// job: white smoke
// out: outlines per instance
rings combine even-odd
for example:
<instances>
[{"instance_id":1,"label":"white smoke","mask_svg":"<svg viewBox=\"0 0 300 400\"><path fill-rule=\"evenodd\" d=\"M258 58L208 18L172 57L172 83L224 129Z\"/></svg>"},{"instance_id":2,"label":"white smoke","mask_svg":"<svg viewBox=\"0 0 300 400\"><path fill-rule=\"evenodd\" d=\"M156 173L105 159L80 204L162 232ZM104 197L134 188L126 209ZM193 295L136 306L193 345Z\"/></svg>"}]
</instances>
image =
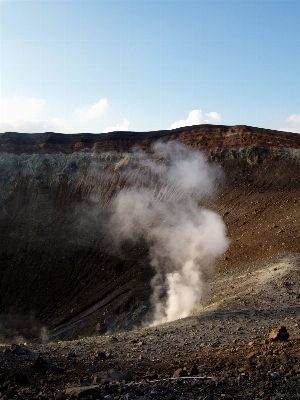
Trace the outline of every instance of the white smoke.
<instances>
[{"instance_id":1,"label":"white smoke","mask_svg":"<svg viewBox=\"0 0 300 400\"><path fill-rule=\"evenodd\" d=\"M114 201L114 214L111 220L111 224L119 241L128 240L136 241L142 237L148 243L151 265L155 270L155 275L151 282L153 290L151 301L153 308L152 325L163 323L187 316L199 306L203 292L203 271L212 266L215 259L226 251L229 242L226 236L226 228L220 216L207 208L204 204L211 203L218 183L222 178L221 168L215 164L209 164L202 153L190 150L183 145L177 143L165 144L159 142L154 147L152 156L141 153L138 154L141 171L147 171L148 179L141 177L138 185L132 185L127 189L121 190Z\"/></svg>"}]
</instances>

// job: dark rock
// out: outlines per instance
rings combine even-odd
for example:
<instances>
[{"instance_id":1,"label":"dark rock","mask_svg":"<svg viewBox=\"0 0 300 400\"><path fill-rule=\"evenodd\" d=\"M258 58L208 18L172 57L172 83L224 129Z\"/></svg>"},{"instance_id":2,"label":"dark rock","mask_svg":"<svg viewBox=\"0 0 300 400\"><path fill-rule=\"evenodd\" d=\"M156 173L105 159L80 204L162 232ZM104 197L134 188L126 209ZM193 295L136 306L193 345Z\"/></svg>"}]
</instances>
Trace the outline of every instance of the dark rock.
<instances>
[{"instance_id":1,"label":"dark rock","mask_svg":"<svg viewBox=\"0 0 300 400\"><path fill-rule=\"evenodd\" d=\"M172 377L175 378L182 377L186 377L188 376L188 372L186 370L179 368L181 369L178 369L174 372Z\"/></svg>"},{"instance_id":2,"label":"dark rock","mask_svg":"<svg viewBox=\"0 0 300 400\"><path fill-rule=\"evenodd\" d=\"M279 326L271 331L269 335L269 339L272 341L284 341L288 340L289 336L289 334L285 326Z\"/></svg>"},{"instance_id":3,"label":"dark rock","mask_svg":"<svg viewBox=\"0 0 300 400\"><path fill-rule=\"evenodd\" d=\"M3 400L4 399L7 400L5 399L15 398L17 395L17 391L14 389L10 389L5 392L5 396L3 396Z\"/></svg>"},{"instance_id":4,"label":"dark rock","mask_svg":"<svg viewBox=\"0 0 300 400\"><path fill-rule=\"evenodd\" d=\"M5 374L0 374L0 384L2 385L5 381Z\"/></svg>"},{"instance_id":5,"label":"dark rock","mask_svg":"<svg viewBox=\"0 0 300 400\"><path fill-rule=\"evenodd\" d=\"M280 356L280 360L283 362L294 361L295 359L294 357L285 352L283 352Z\"/></svg>"},{"instance_id":6,"label":"dark rock","mask_svg":"<svg viewBox=\"0 0 300 400\"><path fill-rule=\"evenodd\" d=\"M127 382L132 380L132 379L131 375L125 372L120 371L116 370L111 370L108 372L99 372L93 375L93 383L96 384L101 382L102 381L112 382L113 381L123 381Z\"/></svg>"},{"instance_id":7,"label":"dark rock","mask_svg":"<svg viewBox=\"0 0 300 400\"><path fill-rule=\"evenodd\" d=\"M286 398L285 394L278 394L272 399L275 400L284 400Z\"/></svg>"},{"instance_id":8,"label":"dark rock","mask_svg":"<svg viewBox=\"0 0 300 400\"><path fill-rule=\"evenodd\" d=\"M24 348L25 347L21 347L21 346L16 344L12 344L11 347L11 351L13 354L20 355L27 355L29 352L29 350Z\"/></svg>"},{"instance_id":9,"label":"dark rock","mask_svg":"<svg viewBox=\"0 0 300 400\"><path fill-rule=\"evenodd\" d=\"M194 366L192 368L188 370L188 375L190 376L194 376L199 374L199 371L196 365L192 365Z\"/></svg>"},{"instance_id":10,"label":"dark rock","mask_svg":"<svg viewBox=\"0 0 300 400\"><path fill-rule=\"evenodd\" d=\"M274 372L272 371L268 373L270 374L268 375L270 375L272 379L279 379L281 376L279 372L275 371Z\"/></svg>"},{"instance_id":11,"label":"dark rock","mask_svg":"<svg viewBox=\"0 0 300 400\"><path fill-rule=\"evenodd\" d=\"M94 356L95 358L99 360L102 360L106 359L106 354L104 352L100 351L95 351Z\"/></svg>"},{"instance_id":12,"label":"dark rock","mask_svg":"<svg viewBox=\"0 0 300 400\"><path fill-rule=\"evenodd\" d=\"M71 350L68 354L67 358L75 358L76 357L76 353L72 351Z\"/></svg>"},{"instance_id":13,"label":"dark rock","mask_svg":"<svg viewBox=\"0 0 300 400\"><path fill-rule=\"evenodd\" d=\"M50 367L49 363L45 360L39 355L33 360L33 361L31 365L33 370L36 372L45 372L50 369Z\"/></svg>"},{"instance_id":14,"label":"dark rock","mask_svg":"<svg viewBox=\"0 0 300 400\"><path fill-rule=\"evenodd\" d=\"M100 398L101 392L101 391L98 385L90 385L92 386L77 387L73 387L65 389L65 394L80 399L84 398L91 395L94 396L99 395Z\"/></svg>"},{"instance_id":15,"label":"dark rock","mask_svg":"<svg viewBox=\"0 0 300 400\"><path fill-rule=\"evenodd\" d=\"M142 377L142 379L149 380L154 380L158 378L158 374L156 373L151 373L153 374L148 374Z\"/></svg>"},{"instance_id":16,"label":"dark rock","mask_svg":"<svg viewBox=\"0 0 300 400\"><path fill-rule=\"evenodd\" d=\"M26 375L22 373L15 373L17 374L13 374L9 379L9 382L12 387L12 385L15 387L19 388L29 386L29 381L27 375Z\"/></svg>"},{"instance_id":17,"label":"dark rock","mask_svg":"<svg viewBox=\"0 0 300 400\"><path fill-rule=\"evenodd\" d=\"M106 359L110 359L114 358L112 354L113 353L107 352L105 354Z\"/></svg>"},{"instance_id":18,"label":"dark rock","mask_svg":"<svg viewBox=\"0 0 300 400\"><path fill-rule=\"evenodd\" d=\"M103 323L97 323L96 328L96 333L99 334L104 334L106 333L108 328L107 329L107 324Z\"/></svg>"}]
</instances>

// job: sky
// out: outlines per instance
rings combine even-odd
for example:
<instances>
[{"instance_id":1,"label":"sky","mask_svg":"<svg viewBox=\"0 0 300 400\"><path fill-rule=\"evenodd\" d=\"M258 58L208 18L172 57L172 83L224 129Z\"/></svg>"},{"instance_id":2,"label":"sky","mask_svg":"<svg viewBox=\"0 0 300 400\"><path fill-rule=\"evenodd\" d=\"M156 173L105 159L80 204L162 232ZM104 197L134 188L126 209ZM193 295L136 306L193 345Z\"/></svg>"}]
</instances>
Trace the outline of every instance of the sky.
<instances>
[{"instance_id":1,"label":"sky","mask_svg":"<svg viewBox=\"0 0 300 400\"><path fill-rule=\"evenodd\" d=\"M0 0L0 132L13 131L23 132L100 133L118 130L143 131L167 129L205 123L228 125L247 125L300 133L300 0L65 0Z\"/></svg>"}]
</instances>

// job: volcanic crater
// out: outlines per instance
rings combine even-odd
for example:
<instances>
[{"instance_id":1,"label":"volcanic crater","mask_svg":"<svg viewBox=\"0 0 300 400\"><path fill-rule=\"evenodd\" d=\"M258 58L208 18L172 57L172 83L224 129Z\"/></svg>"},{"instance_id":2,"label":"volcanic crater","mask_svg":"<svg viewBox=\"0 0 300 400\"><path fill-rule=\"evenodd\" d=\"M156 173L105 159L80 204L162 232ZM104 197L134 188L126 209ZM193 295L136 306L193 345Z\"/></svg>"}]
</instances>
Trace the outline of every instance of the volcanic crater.
<instances>
[{"instance_id":1,"label":"volcanic crater","mask_svg":"<svg viewBox=\"0 0 300 400\"><path fill-rule=\"evenodd\" d=\"M298 398L300 383L299 335L300 313L300 212L300 135L246 126L199 125L167 131L145 132L116 132L109 134L78 134L66 135L57 133L25 134L10 132L0 134L0 236L0 334L2 343L0 377L0 392L8 396L21 394L26 398L149 398ZM205 283L201 302L189 317L155 327L144 326L143 321L151 309L152 279L155 274L149 254L149 244L143 235L135 241L126 240L116 247L109 226L113 200L121 191L134 185L141 190L151 183L156 185L155 195L165 201L182 199L171 185L163 186L155 173L136 156L150 158L158 165L166 161L152 147L158 141L170 147L174 142L182 144L192 151L202 151L209 165L220 165L224 173L216 182L214 200L205 198L202 205L221 216L225 224L230 242L228 249L203 275ZM95 374L111 369L126 371L138 385L111 384L108 378L95 378ZM269 331L282 324L289 331L289 340L277 343L268 340ZM183 371L174 381L164 381L179 369ZM19 372L28 378L24 385L15 377ZM13 342L21 344L21 353L9 345ZM184 380L184 375L200 378ZM100 349L103 355L94 355ZM90 392L79 389L86 386Z\"/></svg>"}]
</instances>

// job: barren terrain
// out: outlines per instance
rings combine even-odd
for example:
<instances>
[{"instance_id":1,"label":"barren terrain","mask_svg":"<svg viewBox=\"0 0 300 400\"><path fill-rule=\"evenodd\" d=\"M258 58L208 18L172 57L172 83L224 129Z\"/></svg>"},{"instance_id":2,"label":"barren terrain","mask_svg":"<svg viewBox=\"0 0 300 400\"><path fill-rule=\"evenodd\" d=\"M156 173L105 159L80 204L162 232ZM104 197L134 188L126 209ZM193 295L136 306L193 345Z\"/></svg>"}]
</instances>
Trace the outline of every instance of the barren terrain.
<instances>
[{"instance_id":1,"label":"barren terrain","mask_svg":"<svg viewBox=\"0 0 300 400\"><path fill-rule=\"evenodd\" d=\"M228 272L218 274L208 285L210 290L203 308L190 317L153 328L141 328L130 331L91 337L73 341L21 344L20 348L6 345L1 351L3 382L9 371L7 399L17 394L23 398L90 398L125 399L129 398L186 399L249 398L264 399L299 398L300 380L300 303L299 257L287 255L266 262L249 266L245 271L232 274ZM269 342L269 330L280 325L285 325L290 335L288 342ZM29 382L22 387L21 377L16 378L17 373L25 375ZM121 371L130 375L115 375L112 371Z\"/></svg>"},{"instance_id":2,"label":"barren terrain","mask_svg":"<svg viewBox=\"0 0 300 400\"><path fill-rule=\"evenodd\" d=\"M247 127L219 127L201 126L167 132L104 135L98 142L97 135L70 135L64 140L55 134L31 135L4 134L0 136L1 184L1 249L0 320L3 345L0 352L0 397L7 398L50 399L54 398L125 399L133 398L182 399L248 398L252 399L295 399L300 397L300 271L300 146L299 135ZM191 147L204 150L208 158L220 162L226 177L220 182L215 202L209 206L221 215L227 227L230 244L228 251L203 275L206 283L201 305L190 317L155 327L140 326L149 308L150 282L153 272L149 266L147 246L142 241L132 245L126 244L116 252L107 236L105 211L111 197L127 184L128 172L127 165L131 165L130 180L136 179L141 186L156 178L150 175L144 178L145 169L130 162L130 149L135 143L148 152L153 138L167 141L177 139ZM272 342L268 339L270 331L280 325L285 326L290 336L288 340ZM119 375L110 370L123 371L131 376ZM86 213L86 203L92 212ZM21 347L11 345L18 342Z\"/></svg>"}]
</instances>

